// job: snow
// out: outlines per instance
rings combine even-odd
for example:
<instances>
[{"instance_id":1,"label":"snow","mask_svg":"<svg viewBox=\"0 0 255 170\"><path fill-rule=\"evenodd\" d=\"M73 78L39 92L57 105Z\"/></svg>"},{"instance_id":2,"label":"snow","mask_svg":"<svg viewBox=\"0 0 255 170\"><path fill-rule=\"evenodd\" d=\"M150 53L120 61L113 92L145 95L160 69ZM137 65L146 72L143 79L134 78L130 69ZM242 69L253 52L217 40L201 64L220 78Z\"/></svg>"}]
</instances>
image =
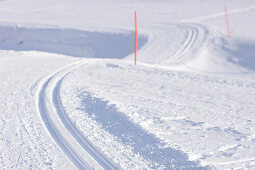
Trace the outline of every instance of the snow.
<instances>
[{"instance_id":1,"label":"snow","mask_svg":"<svg viewBox=\"0 0 255 170\"><path fill-rule=\"evenodd\" d=\"M0 168L5 169L127 169L255 169L255 133L254 101L255 91L255 59L254 52L255 38L254 29L255 5L253 0L226 0L209 1L199 0L190 1L140 0L111 1L56 0L2 0L0 4L0 153ZM138 63L134 66L134 10L138 15ZM231 38L227 37L224 9L225 5L228 9Z\"/></svg>"}]
</instances>

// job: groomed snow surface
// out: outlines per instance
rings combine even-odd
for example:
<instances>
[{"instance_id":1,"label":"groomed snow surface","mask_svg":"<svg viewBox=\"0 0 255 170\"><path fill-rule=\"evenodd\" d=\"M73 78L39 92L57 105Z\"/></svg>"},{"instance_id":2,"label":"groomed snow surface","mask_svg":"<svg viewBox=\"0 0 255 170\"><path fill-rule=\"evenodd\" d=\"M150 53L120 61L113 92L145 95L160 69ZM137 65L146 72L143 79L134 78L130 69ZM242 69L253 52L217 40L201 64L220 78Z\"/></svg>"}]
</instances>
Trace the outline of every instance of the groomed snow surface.
<instances>
[{"instance_id":1,"label":"groomed snow surface","mask_svg":"<svg viewBox=\"0 0 255 170\"><path fill-rule=\"evenodd\" d=\"M0 169L255 169L255 36L254 32L255 4L253 0L219 0L215 1L203 0L126 0L122 1L112 0L107 1L101 0L94 1L74 0L1 0L0 5L0 151ZM138 63L134 66L134 10L138 15ZM225 20L224 5L228 10L231 38L228 38Z\"/></svg>"}]
</instances>

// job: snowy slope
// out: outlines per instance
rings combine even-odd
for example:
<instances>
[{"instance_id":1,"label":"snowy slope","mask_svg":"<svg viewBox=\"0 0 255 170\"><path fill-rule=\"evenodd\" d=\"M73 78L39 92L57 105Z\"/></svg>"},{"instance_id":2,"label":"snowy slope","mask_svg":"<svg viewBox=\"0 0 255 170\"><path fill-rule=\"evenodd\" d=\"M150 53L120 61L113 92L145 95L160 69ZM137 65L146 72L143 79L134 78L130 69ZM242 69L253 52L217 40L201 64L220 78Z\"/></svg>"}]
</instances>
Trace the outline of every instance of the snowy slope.
<instances>
[{"instance_id":1,"label":"snowy slope","mask_svg":"<svg viewBox=\"0 0 255 170\"><path fill-rule=\"evenodd\" d=\"M244 1L238 0L211 1L197 0L192 1L184 0L179 1L133 0L120 1L114 0L109 1L99 0L95 2L78 0L73 1L63 0L46 1L18 0L0 1L0 93L0 166L4 169L45 169L49 168L58 169L217 169L255 169L255 133L254 103L255 89L255 64L254 53L255 39L253 18L255 17L255 3L251 0ZM138 64L134 65L134 10L138 13ZM224 6L228 6L231 39L227 38L225 19Z\"/></svg>"}]
</instances>

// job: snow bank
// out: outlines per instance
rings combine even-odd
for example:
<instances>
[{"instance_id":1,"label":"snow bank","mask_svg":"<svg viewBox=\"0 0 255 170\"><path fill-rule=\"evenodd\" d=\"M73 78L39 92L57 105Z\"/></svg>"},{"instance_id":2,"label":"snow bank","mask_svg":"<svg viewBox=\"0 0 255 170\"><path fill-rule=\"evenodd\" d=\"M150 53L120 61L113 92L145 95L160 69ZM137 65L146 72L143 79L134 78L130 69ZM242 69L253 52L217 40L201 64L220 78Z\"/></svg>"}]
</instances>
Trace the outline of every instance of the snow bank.
<instances>
[{"instance_id":1,"label":"snow bank","mask_svg":"<svg viewBox=\"0 0 255 170\"><path fill-rule=\"evenodd\" d=\"M134 32L117 33L101 32L92 32L81 30L65 28L30 28L18 26L0 26L0 49L4 50L27 51L35 50L61 54L68 55L76 57L85 57L108 58L123 58L134 52ZM140 35L138 38L139 43L137 48L140 49L147 41L147 36Z\"/></svg>"}]
</instances>

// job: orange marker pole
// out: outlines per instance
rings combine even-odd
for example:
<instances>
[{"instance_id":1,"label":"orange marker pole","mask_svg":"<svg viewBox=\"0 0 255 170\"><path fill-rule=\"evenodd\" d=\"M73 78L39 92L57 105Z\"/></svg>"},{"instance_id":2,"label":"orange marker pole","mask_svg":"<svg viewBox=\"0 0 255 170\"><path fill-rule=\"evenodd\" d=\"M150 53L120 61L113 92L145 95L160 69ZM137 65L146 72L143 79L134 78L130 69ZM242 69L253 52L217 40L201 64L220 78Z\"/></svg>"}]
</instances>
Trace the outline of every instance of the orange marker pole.
<instances>
[{"instance_id":1,"label":"orange marker pole","mask_svg":"<svg viewBox=\"0 0 255 170\"><path fill-rule=\"evenodd\" d=\"M137 15L135 10L135 64L136 66L137 54Z\"/></svg>"},{"instance_id":2,"label":"orange marker pole","mask_svg":"<svg viewBox=\"0 0 255 170\"><path fill-rule=\"evenodd\" d=\"M229 24L227 11L227 7L225 5L225 11L226 23L227 29L228 37L231 38L230 33Z\"/></svg>"}]
</instances>

